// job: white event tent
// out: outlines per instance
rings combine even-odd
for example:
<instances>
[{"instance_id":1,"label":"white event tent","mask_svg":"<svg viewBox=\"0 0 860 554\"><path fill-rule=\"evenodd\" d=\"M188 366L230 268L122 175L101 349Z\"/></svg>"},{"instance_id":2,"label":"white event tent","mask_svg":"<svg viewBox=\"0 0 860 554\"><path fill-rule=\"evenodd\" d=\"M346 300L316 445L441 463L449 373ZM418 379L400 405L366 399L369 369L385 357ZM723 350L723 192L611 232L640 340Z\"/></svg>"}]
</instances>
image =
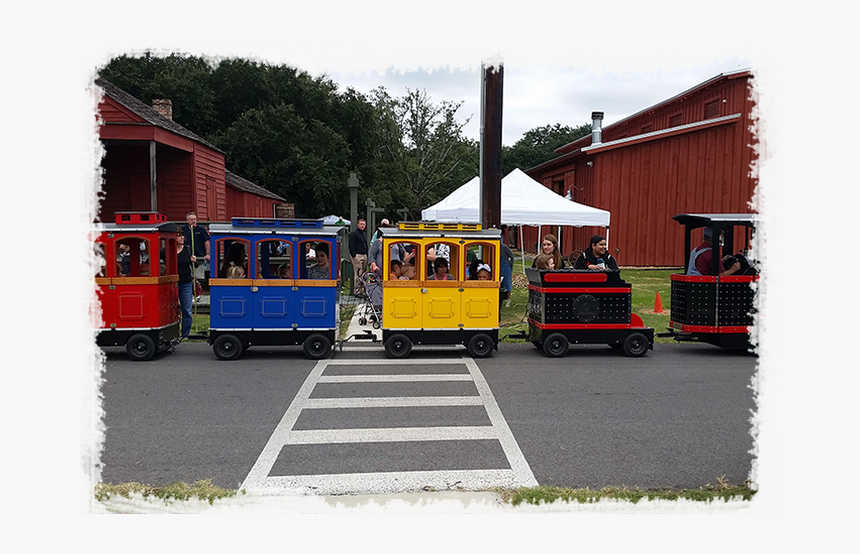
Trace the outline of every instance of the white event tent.
<instances>
[{"instance_id":1,"label":"white event tent","mask_svg":"<svg viewBox=\"0 0 860 554\"><path fill-rule=\"evenodd\" d=\"M610 221L610 212L571 201L544 186L517 168L503 178L501 184L501 224L524 226L558 225L579 227L586 226L607 227L607 240ZM479 211L479 178L475 177L454 191L438 203L422 211L422 219L426 221L449 222L480 222Z\"/></svg>"}]
</instances>

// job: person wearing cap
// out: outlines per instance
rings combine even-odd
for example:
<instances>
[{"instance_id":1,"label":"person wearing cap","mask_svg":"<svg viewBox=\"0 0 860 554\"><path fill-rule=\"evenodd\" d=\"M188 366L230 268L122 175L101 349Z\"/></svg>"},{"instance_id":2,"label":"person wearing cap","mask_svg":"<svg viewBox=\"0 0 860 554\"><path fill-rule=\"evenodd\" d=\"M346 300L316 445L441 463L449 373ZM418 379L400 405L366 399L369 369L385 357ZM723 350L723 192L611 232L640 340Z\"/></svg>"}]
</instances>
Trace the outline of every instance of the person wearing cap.
<instances>
[{"instance_id":1,"label":"person wearing cap","mask_svg":"<svg viewBox=\"0 0 860 554\"><path fill-rule=\"evenodd\" d=\"M390 226L390 222L387 218L383 218L371 237L370 243L371 245L375 242L378 237L379 233L378 229L382 227L382 228Z\"/></svg>"},{"instance_id":2,"label":"person wearing cap","mask_svg":"<svg viewBox=\"0 0 860 554\"><path fill-rule=\"evenodd\" d=\"M712 238L712 231L710 227L705 227L703 231L703 242L691 251L690 258L687 270L687 275L696 275L703 276L712 275L711 269L713 253ZM733 258L730 254L722 258L724 268L727 261L735 261L728 268L723 270L719 275L732 275L740 270L740 263Z\"/></svg>"},{"instance_id":3,"label":"person wearing cap","mask_svg":"<svg viewBox=\"0 0 860 554\"><path fill-rule=\"evenodd\" d=\"M615 258L608 253L607 241L603 235L594 235L590 241L590 245L584 249L582 253L576 260L574 264L574 269L603 270L620 271Z\"/></svg>"}]
</instances>

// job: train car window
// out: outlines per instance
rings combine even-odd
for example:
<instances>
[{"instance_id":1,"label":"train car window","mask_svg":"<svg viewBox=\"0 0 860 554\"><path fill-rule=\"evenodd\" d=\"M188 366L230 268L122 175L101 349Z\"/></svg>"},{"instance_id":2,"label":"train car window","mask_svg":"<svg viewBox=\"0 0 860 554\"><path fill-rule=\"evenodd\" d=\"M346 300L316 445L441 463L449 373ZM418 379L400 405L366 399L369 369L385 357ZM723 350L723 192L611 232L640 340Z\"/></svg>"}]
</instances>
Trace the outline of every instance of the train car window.
<instances>
[{"instance_id":1,"label":"train car window","mask_svg":"<svg viewBox=\"0 0 860 554\"><path fill-rule=\"evenodd\" d=\"M137 277L150 275L150 243L149 239L142 239L139 237L125 237L114 242L115 243L117 277Z\"/></svg>"},{"instance_id":2,"label":"train car window","mask_svg":"<svg viewBox=\"0 0 860 554\"><path fill-rule=\"evenodd\" d=\"M105 244L98 242L94 242L94 251L96 266L97 266L96 277L107 277L107 268Z\"/></svg>"},{"instance_id":3,"label":"train car window","mask_svg":"<svg viewBox=\"0 0 860 554\"><path fill-rule=\"evenodd\" d=\"M301 269L300 279L328 280L333 279L332 275L334 263L332 263L332 250L331 245L328 241L310 240L299 242L299 251L305 253L305 262Z\"/></svg>"},{"instance_id":4,"label":"train car window","mask_svg":"<svg viewBox=\"0 0 860 554\"><path fill-rule=\"evenodd\" d=\"M434 262L431 258L440 258L445 259L448 263L448 267L447 274L450 275L450 280L461 280L458 275L459 267L459 247L457 244L445 243L428 244L425 254L425 258L427 262L427 270L428 278L432 279L435 273Z\"/></svg>"},{"instance_id":5,"label":"train car window","mask_svg":"<svg viewBox=\"0 0 860 554\"><path fill-rule=\"evenodd\" d=\"M390 244L389 249L389 261L398 259L401 263L401 272L398 279L407 280L412 280L419 279L418 274L421 259L418 255L421 251L420 247L417 243L405 241L398 241ZM391 274L391 268L389 268L389 278Z\"/></svg>"},{"instance_id":6,"label":"train car window","mask_svg":"<svg viewBox=\"0 0 860 554\"><path fill-rule=\"evenodd\" d=\"M171 240L169 245L166 238L161 237L158 241L159 245L158 251L159 253L159 273L158 271L159 276L163 276L167 275L168 269L168 264L173 265L169 263L176 257L175 252L176 252L175 239ZM172 257L167 253L173 253Z\"/></svg>"},{"instance_id":7,"label":"train car window","mask_svg":"<svg viewBox=\"0 0 860 554\"><path fill-rule=\"evenodd\" d=\"M246 239L228 238L224 238L215 241L215 265L218 269L217 278L244 279L249 278L248 255L250 248L250 241Z\"/></svg>"},{"instance_id":8,"label":"train car window","mask_svg":"<svg viewBox=\"0 0 860 554\"><path fill-rule=\"evenodd\" d=\"M482 243L469 245L466 255L466 271L468 280L479 280L479 266L486 266L484 269L488 267L489 277L487 280L497 281L498 277L499 268L494 267L495 253L496 248L493 244ZM487 275L480 275L481 279Z\"/></svg>"},{"instance_id":9,"label":"train car window","mask_svg":"<svg viewBox=\"0 0 860 554\"><path fill-rule=\"evenodd\" d=\"M285 240L277 239L265 239L256 243L256 267L257 277L265 279L288 279L292 278L291 262L291 243Z\"/></svg>"}]
</instances>

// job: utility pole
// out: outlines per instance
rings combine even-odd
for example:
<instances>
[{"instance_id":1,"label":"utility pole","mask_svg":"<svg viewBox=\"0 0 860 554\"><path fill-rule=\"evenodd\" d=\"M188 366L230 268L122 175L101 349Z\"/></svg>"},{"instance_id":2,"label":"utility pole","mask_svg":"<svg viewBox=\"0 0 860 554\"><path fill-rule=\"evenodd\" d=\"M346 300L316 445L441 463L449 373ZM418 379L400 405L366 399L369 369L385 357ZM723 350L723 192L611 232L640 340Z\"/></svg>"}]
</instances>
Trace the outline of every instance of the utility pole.
<instances>
[{"instance_id":1,"label":"utility pole","mask_svg":"<svg viewBox=\"0 0 860 554\"><path fill-rule=\"evenodd\" d=\"M365 230L369 244L373 231L376 227L376 213L383 212L384 208L377 208L375 202L371 198L367 198L366 203L366 210L367 216L366 220L368 225Z\"/></svg>"},{"instance_id":2,"label":"utility pole","mask_svg":"<svg viewBox=\"0 0 860 554\"><path fill-rule=\"evenodd\" d=\"M480 154L480 204L479 215L483 228L501 228L501 186L502 174L501 163L502 139L503 62L499 59L482 63L482 100Z\"/></svg>"},{"instance_id":3,"label":"utility pole","mask_svg":"<svg viewBox=\"0 0 860 554\"><path fill-rule=\"evenodd\" d=\"M357 227L357 221L358 217L357 208L357 194L359 186L359 182L355 172L350 172L348 180L348 186L350 193L350 231L354 231Z\"/></svg>"}]
</instances>

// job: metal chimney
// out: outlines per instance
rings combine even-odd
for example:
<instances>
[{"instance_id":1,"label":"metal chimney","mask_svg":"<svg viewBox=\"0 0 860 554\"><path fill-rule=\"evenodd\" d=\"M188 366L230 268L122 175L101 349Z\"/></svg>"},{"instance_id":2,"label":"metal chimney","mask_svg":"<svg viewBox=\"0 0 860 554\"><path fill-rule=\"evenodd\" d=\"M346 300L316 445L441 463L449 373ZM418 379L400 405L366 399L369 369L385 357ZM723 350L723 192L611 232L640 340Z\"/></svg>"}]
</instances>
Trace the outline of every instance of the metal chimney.
<instances>
[{"instance_id":1,"label":"metal chimney","mask_svg":"<svg viewBox=\"0 0 860 554\"><path fill-rule=\"evenodd\" d=\"M600 144L602 140L602 121L604 116L604 112L596 111L592 113L592 145Z\"/></svg>"}]
</instances>

